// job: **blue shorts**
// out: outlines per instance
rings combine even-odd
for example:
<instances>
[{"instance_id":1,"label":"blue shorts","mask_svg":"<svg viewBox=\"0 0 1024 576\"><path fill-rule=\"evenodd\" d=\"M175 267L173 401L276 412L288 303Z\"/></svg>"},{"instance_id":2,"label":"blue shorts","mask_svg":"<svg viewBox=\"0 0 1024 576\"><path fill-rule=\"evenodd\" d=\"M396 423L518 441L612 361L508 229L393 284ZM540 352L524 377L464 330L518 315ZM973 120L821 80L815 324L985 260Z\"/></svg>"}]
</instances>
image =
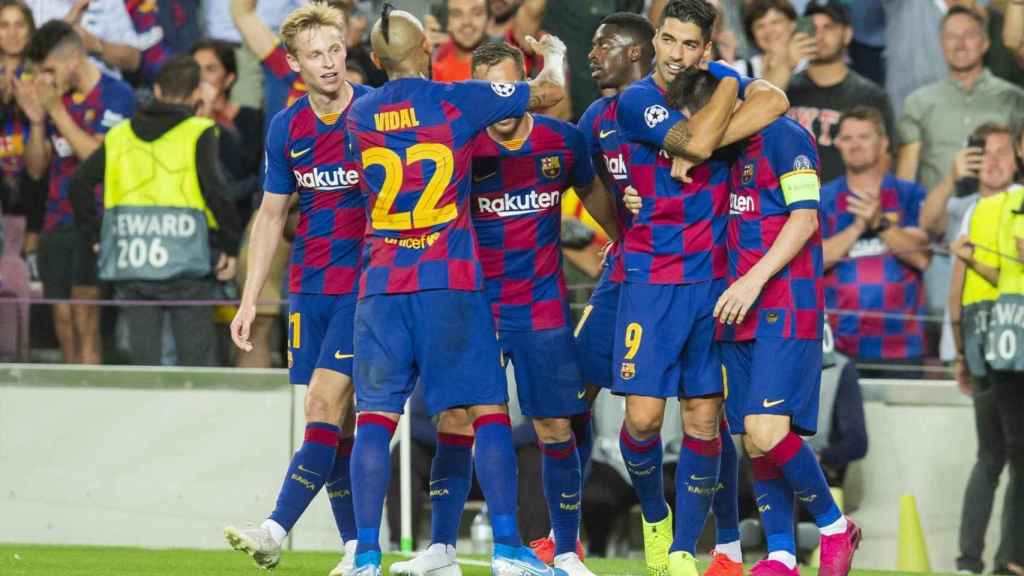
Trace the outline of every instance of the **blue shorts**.
<instances>
[{"instance_id":1,"label":"blue shorts","mask_svg":"<svg viewBox=\"0 0 1024 576\"><path fill-rule=\"evenodd\" d=\"M812 435L816 432L822 364L822 344L820 340L810 340L762 337L755 340L740 342L719 342L727 380L726 414L733 434L744 434L744 417L753 414L766 414L787 415L791 417L791 427L800 435Z\"/></svg>"},{"instance_id":2,"label":"blue shorts","mask_svg":"<svg viewBox=\"0 0 1024 576\"><path fill-rule=\"evenodd\" d=\"M525 331L507 331L499 334L499 341L503 354L512 362L520 410L525 416L537 418L549 418L566 417L582 413L588 410L571 332L568 327L547 330Z\"/></svg>"},{"instance_id":3,"label":"blue shorts","mask_svg":"<svg viewBox=\"0 0 1024 576\"><path fill-rule=\"evenodd\" d=\"M616 365L612 393L620 395L633 395L663 398L680 397L687 398L719 396L723 394L723 373L717 344L714 338L715 328L714 307L725 286L723 279L684 285L655 285L626 283L622 285L617 315L614 354Z\"/></svg>"},{"instance_id":4,"label":"blue shorts","mask_svg":"<svg viewBox=\"0 0 1024 576\"><path fill-rule=\"evenodd\" d=\"M288 334L288 354L289 379L292 384L309 384L314 368L327 369L351 376L353 372L353 324L357 298L355 294L338 295L320 294L289 294Z\"/></svg>"},{"instance_id":5,"label":"blue shorts","mask_svg":"<svg viewBox=\"0 0 1024 576\"><path fill-rule=\"evenodd\" d=\"M491 311L484 292L433 290L415 293L371 295L360 299L356 308L354 381L358 411L401 413L418 379L421 383L428 412L433 415L447 409L461 406L506 404L508 400L507 385Z\"/></svg>"},{"instance_id":6,"label":"blue shorts","mask_svg":"<svg viewBox=\"0 0 1024 576\"><path fill-rule=\"evenodd\" d=\"M581 375L585 383L605 388L611 388L613 381L613 353L615 338L616 320L621 284L609 281L610 267L606 267L582 313L574 332Z\"/></svg>"}]
</instances>

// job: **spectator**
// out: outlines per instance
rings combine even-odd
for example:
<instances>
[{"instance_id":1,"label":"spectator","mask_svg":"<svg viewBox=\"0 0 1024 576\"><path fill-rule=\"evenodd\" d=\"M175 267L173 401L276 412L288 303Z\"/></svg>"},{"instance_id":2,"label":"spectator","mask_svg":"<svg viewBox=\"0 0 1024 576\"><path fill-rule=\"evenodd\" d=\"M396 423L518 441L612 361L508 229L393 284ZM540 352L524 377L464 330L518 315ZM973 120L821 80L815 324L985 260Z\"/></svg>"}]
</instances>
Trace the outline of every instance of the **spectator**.
<instances>
[{"instance_id":1,"label":"spectator","mask_svg":"<svg viewBox=\"0 0 1024 576\"><path fill-rule=\"evenodd\" d=\"M1017 44L1006 45L1004 36L1006 15L995 3L991 2L985 6L975 0L975 8L980 11L986 16L988 32L991 45L985 56L985 65L998 77L1004 79L1020 88L1024 88L1024 59L1020 58L1016 49ZM1006 6L1010 6L1013 4L1007 1Z\"/></svg>"},{"instance_id":2,"label":"spectator","mask_svg":"<svg viewBox=\"0 0 1024 576\"><path fill-rule=\"evenodd\" d=\"M987 154L979 178L980 183L977 202L966 211L957 240L951 249L958 257L953 265L949 304L957 351L956 375L961 389L973 398L978 445L977 458L966 488L960 526L960 555L957 560L957 570L980 574L984 567L982 559L985 535L991 514L995 492L1006 461L1006 439L995 401L991 369L985 359L986 319L998 294L995 283L978 272L982 267L997 268L999 261L999 227L1004 202L1008 194L1000 189L1014 172L1014 156L1008 130L985 138L993 142L992 154ZM995 558L995 573L1008 573L1006 569L1011 535L1004 531ZM1004 518L1013 517L1015 503L1011 493L1004 500Z\"/></svg>"},{"instance_id":3,"label":"spectator","mask_svg":"<svg viewBox=\"0 0 1024 576\"><path fill-rule=\"evenodd\" d=\"M984 18L974 9L954 5L941 20L941 37L949 77L917 90L907 98L898 126L900 146L897 174L900 178L919 181L927 190L934 190L941 182L957 151L963 148L968 137L975 128L987 122L1011 125L1024 118L1024 91L995 76L984 66L983 57L990 44L986 31ZM940 314L945 308L948 295L951 262L947 255L938 254L925 274L928 310ZM942 357L951 359L949 325L944 323ZM956 231L960 225L961 212L949 221L949 230Z\"/></svg>"},{"instance_id":4,"label":"spectator","mask_svg":"<svg viewBox=\"0 0 1024 576\"><path fill-rule=\"evenodd\" d=\"M162 44L163 32L156 19L156 4L151 2L131 2L127 0L26 0L38 22L45 22L55 19L63 19L73 25L89 55L93 57L103 71L119 79L122 73L142 72L144 79L151 80L156 69L166 54L166 49Z\"/></svg>"},{"instance_id":5,"label":"spectator","mask_svg":"<svg viewBox=\"0 0 1024 576\"><path fill-rule=\"evenodd\" d=\"M0 0L0 178L2 182L0 189L0 207L4 209L5 218L17 218L24 220L31 204L28 190L23 190L26 179L24 153L29 134L29 122L15 100L15 83L22 78L25 70L24 55L29 39L35 29L33 14L21 0ZM35 237L30 250L35 251Z\"/></svg>"},{"instance_id":6,"label":"spectator","mask_svg":"<svg viewBox=\"0 0 1024 576\"><path fill-rule=\"evenodd\" d=\"M80 161L92 154L101 145L104 133L133 113L134 101L131 89L127 84L101 71L88 57L82 40L70 24L59 19L45 23L32 37L25 56L39 72L34 80L15 83L17 101L30 123L30 133L25 155L26 171L36 180L48 173L47 201L39 245L38 263L45 298L99 299L100 295L96 275L96 256L87 243L81 242L76 230L68 194L68 183ZM101 361L101 342L99 332L99 309L92 305L58 303L53 306L55 330L66 362L95 364ZM101 189L97 188L97 204L101 201Z\"/></svg>"},{"instance_id":7,"label":"spectator","mask_svg":"<svg viewBox=\"0 0 1024 576\"><path fill-rule=\"evenodd\" d=\"M237 64L234 50L230 44L216 40L202 40L191 47L191 54L200 67L203 99L201 107L197 114L211 118L220 126L220 159L226 169L230 182L229 189L221 192L237 206L242 221L248 221L255 195L259 192L260 180L259 166L263 158L262 129L264 118L261 110L231 102L230 96L237 77Z\"/></svg>"},{"instance_id":8,"label":"spectator","mask_svg":"<svg viewBox=\"0 0 1024 576\"><path fill-rule=\"evenodd\" d=\"M1020 384L1024 361L1018 347L1024 334L1024 323L1014 311L1019 310L1024 302L1024 267L1021 256L1024 252L1024 188L1018 187L1005 193L999 212L996 236L997 258L993 259L983 255L985 245L991 238L991 230L983 229L978 232L990 238L978 238L978 244L969 244L962 238L955 245L958 258L964 261L966 267L990 282L995 281L997 296L987 323L985 358L992 387L994 410L988 417L997 419L986 423L998 427L1004 444L1005 458L1010 467L1007 497L1014 500L1006 502L1002 528L1006 546L997 550L997 562L1006 562L1007 573L1024 573L1024 544L1019 536L1024 528L1024 506L1020 496L1024 491L1024 391ZM984 526L971 526L975 530L961 546L961 559L974 560L971 556L975 551L980 556L980 547L974 550L970 544L978 545L976 531L984 532ZM1000 161L994 159L985 164L982 174L991 170L993 174L1001 170ZM985 477L979 483L996 481L998 470L980 471ZM987 211L991 196L979 202L975 211ZM995 489L984 485L982 497ZM975 235L973 229L970 238L973 243ZM1019 343L1013 347L1006 345L1013 342ZM1016 140L1019 146L1021 138L1019 134ZM969 490L975 479L973 473ZM971 499L972 508L977 503Z\"/></svg>"},{"instance_id":9,"label":"spectator","mask_svg":"<svg viewBox=\"0 0 1024 576\"><path fill-rule=\"evenodd\" d=\"M815 51L808 68L793 77L787 92L791 105L788 114L814 135L821 162L820 174L822 182L828 182L843 174L843 163L835 143L838 126L837 121L846 110L860 104L874 107L883 114L887 134L891 134L894 124L887 96L881 88L849 68L846 62L847 49L852 39L852 30L846 8L837 0L809 4L805 16L812 19L815 29Z\"/></svg>"},{"instance_id":10,"label":"spectator","mask_svg":"<svg viewBox=\"0 0 1024 576\"><path fill-rule=\"evenodd\" d=\"M814 55L816 48L815 39L803 32L795 32L796 26L797 14L789 0L754 0L746 7L744 19L744 27L748 36L760 52L746 60L742 60L735 63L742 74L757 78L762 78L786 91L794 72L803 68L806 64L807 59Z\"/></svg>"},{"instance_id":11,"label":"spectator","mask_svg":"<svg viewBox=\"0 0 1024 576\"><path fill-rule=\"evenodd\" d=\"M926 193L920 185L897 178L887 171L888 138L882 116L875 108L856 105L840 117L837 144L846 168L846 174L824 186L821 192L821 204L826 306L839 311L828 317L835 339L836 349L855 360L904 364L916 363L924 351L923 326L917 316L923 312L923 291L921 273L928 264L927 237L918 227L918 214Z\"/></svg>"},{"instance_id":12,"label":"spectator","mask_svg":"<svg viewBox=\"0 0 1024 576\"><path fill-rule=\"evenodd\" d=\"M1013 54L1018 65L1024 64L1024 2L1017 0L1011 0L1006 3L1005 19L1003 23L1002 36L1004 45L1011 54Z\"/></svg>"},{"instance_id":13,"label":"spectator","mask_svg":"<svg viewBox=\"0 0 1024 576\"><path fill-rule=\"evenodd\" d=\"M487 0L447 0L446 7L448 40L435 49L432 64L432 76L435 81L451 82L471 79L471 56L474 49L487 40L486 34L489 15Z\"/></svg>"},{"instance_id":14,"label":"spectator","mask_svg":"<svg viewBox=\"0 0 1024 576\"><path fill-rule=\"evenodd\" d=\"M853 39L849 47L849 52L852 68L867 79L880 86L885 86L885 14L882 4L882 0L859 0L854 2L847 2L853 33Z\"/></svg>"},{"instance_id":15,"label":"spectator","mask_svg":"<svg viewBox=\"0 0 1024 576\"><path fill-rule=\"evenodd\" d=\"M114 127L99 147L78 167L71 180L70 195L83 240L89 246L99 243L99 276L113 285L116 300L207 300L213 296L212 271L220 282L234 278L241 226L234 208L219 193L226 185L218 165L217 130L212 120L193 116L200 83L200 69L191 56L183 53L168 60L157 75L153 103L141 109L131 121ZM206 366L215 364L216 338L209 306L176 306L169 309L179 365ZM130 306L123 309L129 331L132 363L159 366L161 357L162 309L158 306ZM93 197L93 189L104 182L104 214L100 214ZM215 231L219 245L212 250L210 229Z\"/></svg>"}]
</instances>

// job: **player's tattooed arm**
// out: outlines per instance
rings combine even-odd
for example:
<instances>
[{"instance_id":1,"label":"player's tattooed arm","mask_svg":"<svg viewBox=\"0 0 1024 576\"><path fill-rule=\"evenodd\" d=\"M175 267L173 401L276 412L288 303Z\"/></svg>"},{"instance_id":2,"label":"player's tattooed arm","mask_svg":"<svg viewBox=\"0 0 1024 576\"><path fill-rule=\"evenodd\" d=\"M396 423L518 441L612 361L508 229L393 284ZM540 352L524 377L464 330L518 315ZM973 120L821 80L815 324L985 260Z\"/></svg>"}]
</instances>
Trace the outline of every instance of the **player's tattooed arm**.
<instances>
[{"instance_id":1,"label":"player's tattooed arm","mask_svg":"<svg viewBox=\"0 0 1024 576\"><path fill-rule=\"evenodd\" d=\"M785 113L789 107L789 102L785 92L764 80L754 80L745 90L745 99L733 115L722 139L720 145L724 147L746 138L758 132Z\"/></svg>"},{"instance_id":2,"label":"player's tattooed arm","mask_svg":"<svg viewBox=\"0 0 1024 576\"><path fill-rule=\"evenodd\" d=\"M533 52L542 55L544 62L544 66L534 79L529 82L530 92L528 108L535 111L550 108L566 97L565 60L566 47L560 39L553 35L547 34L539 41L531 36L526 36L526 41Z\"/></svg>"},{"instance_id":3,"label":"player's tattooed arm","mask_svg":"<svg viewBox=\"0 0 1024 576\"><path fill-rule=\"evenodd\" d=\"M732 78L727 78L720 81L711 98L705 106L698 111L688 120L684 119L679 121L669 129L662 144L663 149L671 155L695 162L706 160L719 145L735 106L738 90L738 82Z\"/></svg>"}]
</instances>

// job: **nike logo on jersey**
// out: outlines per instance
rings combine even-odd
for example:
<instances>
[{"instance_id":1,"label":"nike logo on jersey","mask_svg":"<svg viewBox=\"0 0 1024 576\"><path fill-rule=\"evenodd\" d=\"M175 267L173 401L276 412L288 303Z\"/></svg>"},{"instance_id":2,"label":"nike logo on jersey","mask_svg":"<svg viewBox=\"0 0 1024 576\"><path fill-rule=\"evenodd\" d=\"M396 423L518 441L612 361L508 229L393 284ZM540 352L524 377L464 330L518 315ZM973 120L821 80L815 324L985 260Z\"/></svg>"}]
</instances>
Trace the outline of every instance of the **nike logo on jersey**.
<instances>
[{"instance_id":1,"label":"nike logo on jersey","mask_svg":"<svg viewBox=\"0 0 1024 576\"><path fill-rule=\"evenodd\" d=\"M585 397L586 393L586 391L584 390L578 391L576 395L578 399L582 399Z\"/></svg>"},{"instance_id":2,"label":"nike logo on jersey","mask_svg":"<svg viewBox=\"0 0 1024 576\"><path fill-rule=\"evenodd\" d=\"M600 130L599 135L599 139L603 139L612 134L616 132L616 131L617 130L614 129L606 131L604 130Z\"/></svg>"},{"instance_id":3,"label":"nike logo on jersey","mask_svg":"<svg viewBox=\"0 0 1024 576\"><path fill-rule=\"evenodd\" d=\"M298 158L304 155L309 152L312 148L311 147L303 150L291 150L290 155L292 159Z\"/></svg>"},{"instance_id":4,"label":"nike logo on jersey","mask_svg":"<svg viewBox=\"0 0 1024 576\"><path fill-rule=\"evenodd\" d=\"M764 399L761 405L765 408L771 408L782 404L786 401L783 399L772 401L767 400L769 399Z\"/></svg>"},{"instance_id":5,"label":"nike logo on jersey","mask_svg":"<svg viewBox=\"0 0 1024 576\"><path fill-rule=\"evenodd\" d=\"M579 492L570 493L568 494L564 492L563 492L559 495L563 498L569 499L576 498L579 494Z\"/></svg>"},{"instance_id":6,"label":"nike logo on jersey","mask_svg":"<svg viewBox=\"0 0 1024 576\"><path fill-rule=\"evenodd\" d=\"M480 182L484 180L486 180L496 175L496 172L491 172L480 176L474 174L473 177L474 182Z\"/></svg>"},{"instance_id":7,"label":"nike logo on jersey","mask_svg":"<svg viewBox=\"0 0 1024 576\"><path fill-rule=\"evenodd\" d=\"M694 474L691 474L690 479L694 481L702 481L707 480L713 478L713 475L703 476L698 476Z\"/></svg>"},{"instance_id":8,"label":"nike logo on jersey","mask_svg":"<svg viewBox=\"0 0 1024 576\"><path fill-rule=\"evenodd\" d=\"M338 360L348 359L349 358L353 358L355 354L343 354L339 351L335 351L334 358Z\"/></svg>"},{"instance_id":9,"label":"nike logo on jersey","mask_svg":"<svg viewBox=\"0 0 1024 576\"><path fill-rule=\"evenodd\" d=\"M447 480L447 477L438 479L435 480L431 480L429 483L430 487L438 483L443 482Z\"/></svg>"}]
</instances>

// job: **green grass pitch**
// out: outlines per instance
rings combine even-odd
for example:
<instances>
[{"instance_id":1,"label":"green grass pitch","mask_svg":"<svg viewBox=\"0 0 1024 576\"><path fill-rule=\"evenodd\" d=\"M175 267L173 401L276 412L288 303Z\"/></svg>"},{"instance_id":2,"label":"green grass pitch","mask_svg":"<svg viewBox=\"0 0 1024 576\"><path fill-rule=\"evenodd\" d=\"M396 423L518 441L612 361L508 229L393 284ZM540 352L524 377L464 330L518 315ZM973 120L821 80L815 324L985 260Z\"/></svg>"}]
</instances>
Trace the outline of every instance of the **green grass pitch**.
<instances>
[{"instance_id":1,"label":"green grass pitch","mask_svg":"<svg viewBox=\"0 0 1024 576\"><path fill-rule=\"evenodd\" d=\"M340 554L319 552L285 552L280 565L271 573L257 570L250 560L238 552L227 550L202 550L123 548L82 546L60 546L0 544L0 575L7 576L257 576L261 575L284 576L326 576L340 558ZM643 576L645 571L641 560L593 559L587 564L598 576ZM463 565L464 576L488 576L489 571L485 566ZM884 575L896 572L852 571L852 576ZM401 559L394 554L385 557L385 564ZM816 569L803 569L803 576L814 576Z\"/></svg>"}]
</instances>

